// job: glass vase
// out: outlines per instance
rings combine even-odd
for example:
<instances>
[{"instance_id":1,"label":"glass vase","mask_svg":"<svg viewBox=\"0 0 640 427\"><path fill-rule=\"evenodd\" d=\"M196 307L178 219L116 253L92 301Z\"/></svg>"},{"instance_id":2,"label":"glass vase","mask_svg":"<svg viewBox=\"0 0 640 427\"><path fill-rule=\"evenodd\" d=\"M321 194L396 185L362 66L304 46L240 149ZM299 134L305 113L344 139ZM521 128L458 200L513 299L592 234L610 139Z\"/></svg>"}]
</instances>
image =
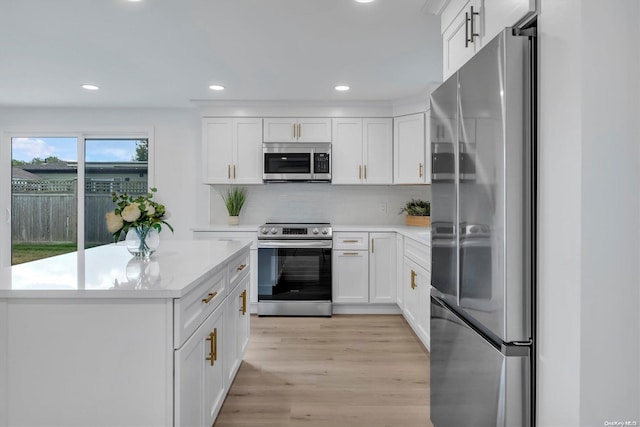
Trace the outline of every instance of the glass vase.
<instances>
[{"instance_id":1,"label":"glass vase","mask_svg":"<svg viewBox=\"0 0 640 427\"><path fill-rule=\"evenodd\" d=\"M135 227L131 227L127 232L125 240L127 249L134 257L142 259L149 259L152 254L157 250L160 242L158 231L148 225L139 225Z\"/></svg>"}]
</instances>

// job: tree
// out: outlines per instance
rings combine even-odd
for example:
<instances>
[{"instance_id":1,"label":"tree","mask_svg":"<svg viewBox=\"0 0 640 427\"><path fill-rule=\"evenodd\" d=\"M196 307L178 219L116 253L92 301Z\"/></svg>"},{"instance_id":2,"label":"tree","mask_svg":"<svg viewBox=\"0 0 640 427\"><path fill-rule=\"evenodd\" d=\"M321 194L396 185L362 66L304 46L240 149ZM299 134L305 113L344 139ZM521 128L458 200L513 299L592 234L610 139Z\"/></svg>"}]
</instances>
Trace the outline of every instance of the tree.
<instances>
[{"instance_id":1,"label":"tree","mask_svg":"<svg viewBox=\"0 0 640 427\"><path fill-rule=\"evenodd\" d=\"M148 142L147 138L142 140L138 140L136 143L136 150L135 155L132 160L137 161L148 161Z\"/></svg>"}]
</instances>

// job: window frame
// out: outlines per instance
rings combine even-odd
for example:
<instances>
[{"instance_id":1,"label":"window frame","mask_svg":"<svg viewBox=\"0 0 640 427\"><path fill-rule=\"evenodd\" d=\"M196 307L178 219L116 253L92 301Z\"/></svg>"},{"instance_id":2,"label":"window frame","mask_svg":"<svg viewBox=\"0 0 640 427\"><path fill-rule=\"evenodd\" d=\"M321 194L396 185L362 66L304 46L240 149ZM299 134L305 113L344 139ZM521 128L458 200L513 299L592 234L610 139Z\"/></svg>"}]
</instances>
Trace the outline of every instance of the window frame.
<instances>
[{"instance_id":1,"label":"window frame","mask_svg":"<svg viewBox=\"0 0 640 427\"><path fill-rule=\"evenodd\" d=\"M143 127L84 128L80 131L67 128L50 129L18 128L5 129L0 136L0 184L0 267L11 267L12 242L11 235L11 223L12 213L11 209L12 143L12 138L34 138L61 137L76 138L77 142L78 168L78 200L85 200L85 140L90 139L148 139L148 188L155 187L155 148L154 127ZM77 228L77 250L82 254L85 244L85 203L77 203L77 210L78 219Z\"/></svg>"}]
</instances>

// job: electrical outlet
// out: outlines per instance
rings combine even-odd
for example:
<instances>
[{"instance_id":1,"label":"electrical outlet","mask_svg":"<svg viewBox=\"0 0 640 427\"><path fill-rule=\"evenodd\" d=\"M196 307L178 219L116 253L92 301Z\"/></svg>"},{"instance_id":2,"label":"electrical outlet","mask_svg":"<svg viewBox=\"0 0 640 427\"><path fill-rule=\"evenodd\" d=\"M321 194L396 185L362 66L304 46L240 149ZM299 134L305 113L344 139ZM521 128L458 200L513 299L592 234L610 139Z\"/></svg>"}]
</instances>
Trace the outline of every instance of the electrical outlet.
<instances>
[{"instance_id":1,"label":"electrical outlet","mask_svg":"<svg viewBox=\"0 0 640 427\"><path fill-rule=\"evenodd\" d=\"M387 204L385 203L379 203L378 208L378 212L381 213L386 213L387 211Z\"/></svg>"}]
</instances>

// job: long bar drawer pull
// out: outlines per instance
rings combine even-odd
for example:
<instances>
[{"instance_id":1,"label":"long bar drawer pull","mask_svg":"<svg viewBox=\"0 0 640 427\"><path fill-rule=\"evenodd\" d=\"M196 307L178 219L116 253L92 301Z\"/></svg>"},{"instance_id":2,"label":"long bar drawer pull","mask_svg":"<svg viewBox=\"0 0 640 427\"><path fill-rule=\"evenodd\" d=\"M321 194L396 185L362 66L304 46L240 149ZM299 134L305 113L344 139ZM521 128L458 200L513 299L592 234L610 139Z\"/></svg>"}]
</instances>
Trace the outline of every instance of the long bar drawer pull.
<instances>
[{"instance_id":1,"label":"long bar drawer pull","mask_svg":"<svg viewBox=\"0 0 640 427\"><path fill-rule=\"evenodd\" d=\"M247 266L247 264L242 264L237 267L237 271L241 271L245 269Z\"/></svg>"},{"instance_id":2,"label":"long bar drawer pull","mask_svg":"<svg viewBox=\"0 0 640 427\"><path fill-rule=\"evenodd\" d=\"M358 253L356 252L344 252L343 255L354 256L358 255Z\"/></svg>"},{"instance_id":3,"label":"long bar drawer pull","mask_svg":"<svg viewBox=\"0 0 640 427\"><path fill-rule=\"evenodd\" d=\"M215 292L209 293L207 297L201 300L203 301L201 302L208 303L217 295L217 291Z\"/></svg>"},{"instance_id":4,"label":"long bar drawer pull","mask_svg":"<svg viewBox=\"0 0 640 427\"><path fill-rule=\"evenodd\" d=\"M210 353L208 357L206 357L206 360L209 361L211 366L214 366L214 364L217 359L217 328L214 328L214 331L209 334L207 339L206 340L210 342Z\"/></svg>"},{"instance_id":5,"label":"long bar drawer pull","mask_svg":"<svg viewBox=\"0 0 640 427\"><path fill-rule=\"evenodd\" d=\"M247 292L245 289L240 296L241 302L242 300L242 305L240 309L240 311L242 314L244 316L246 312L246 298Z\"/></svg>"},{"instance_id":6,"label":"long bar drawer pull","mask_svg":"<svg viewBox=\"0 0 640 427\"><path fill-rule=\"evenodd\" d=\"M415 279L417 275L412 269L411 272L411 288L414 289L417 287L416 282L415 284Z\"/></svg>"},{"instance_id":7,"label":"long bar drawer pull","mask_svg":"<svg viewBox=\"0 0 640 427\"><path fill-rule=\"evenodd\" d=\"M357 243L360 241L358 240L352 239L354 240L343 240L343 243Z\"/></svg>"}]
</instances>

